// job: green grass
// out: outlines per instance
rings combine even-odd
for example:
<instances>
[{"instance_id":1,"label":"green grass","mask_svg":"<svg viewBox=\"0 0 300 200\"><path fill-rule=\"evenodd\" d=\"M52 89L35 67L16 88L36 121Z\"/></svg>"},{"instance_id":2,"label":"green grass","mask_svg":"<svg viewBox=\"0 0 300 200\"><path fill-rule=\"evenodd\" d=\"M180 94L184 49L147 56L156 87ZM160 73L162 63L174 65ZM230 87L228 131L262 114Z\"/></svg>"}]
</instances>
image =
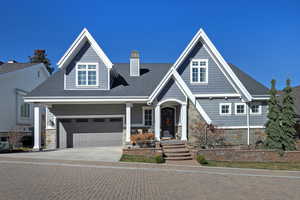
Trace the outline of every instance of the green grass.
<instances>
[{"instance_id":1,"label":"green grass","mask_svg":"<svg viewBox=\"0 0 300 200\"><path fill-rule=\"evenodd\" d=\"M223 167L242 168L247 168L262 169L281 170L299 170L300 172L300 163L283 163L259 162L235 162L217 161L208 161L208 163L203 165L204 166Z\"/></svg>"},{"instance_id":2,"label":"green grass","mask_svg":"<svg viewBox=\"0 0 300 200\"><path fill-rule=\"evenodd\" d=\"M125 162L135 162L152 163L163 163L164 161L163 157L161 156L156 156L148 157L140 155L131 155L123 154L120 160L120 161Z\"/></svg>"}]
</instances>

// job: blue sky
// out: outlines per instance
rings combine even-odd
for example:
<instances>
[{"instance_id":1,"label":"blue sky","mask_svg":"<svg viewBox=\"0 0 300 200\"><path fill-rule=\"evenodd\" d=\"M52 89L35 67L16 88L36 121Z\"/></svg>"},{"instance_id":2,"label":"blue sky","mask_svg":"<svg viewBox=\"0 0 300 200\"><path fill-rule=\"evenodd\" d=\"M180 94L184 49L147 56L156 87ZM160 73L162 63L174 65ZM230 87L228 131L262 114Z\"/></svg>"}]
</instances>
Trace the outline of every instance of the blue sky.
<instances>
[{"instance_id":1,"label":"blue sky","mask_svg":"<svg viewBox=\"0 0 300 200\"><path fill-rule=\"evenodd\" d=\"M286 78L291 78L293 85L300 85L300 1L295 0L275 1L268 0L260 1L251 0L229 1L216 1L210 0L186 1L141 1L114 1L86 0L82 1L54 0L30 0L26 1L10 0L2 0L1 5L0 20L0 60L5 61L14 59L20 62L26 62L34 49L45 49L52 63L56 68L56 63L84 27L88 29L102 48L113 62L128 62L129 54L132 49L140 50L143 62L174 62L199 28L203 28L226 60L238 66L264 84L268 86L271 79L275 78L278 82L278 87L284 86Z\"/></svg>"}]
</instances>

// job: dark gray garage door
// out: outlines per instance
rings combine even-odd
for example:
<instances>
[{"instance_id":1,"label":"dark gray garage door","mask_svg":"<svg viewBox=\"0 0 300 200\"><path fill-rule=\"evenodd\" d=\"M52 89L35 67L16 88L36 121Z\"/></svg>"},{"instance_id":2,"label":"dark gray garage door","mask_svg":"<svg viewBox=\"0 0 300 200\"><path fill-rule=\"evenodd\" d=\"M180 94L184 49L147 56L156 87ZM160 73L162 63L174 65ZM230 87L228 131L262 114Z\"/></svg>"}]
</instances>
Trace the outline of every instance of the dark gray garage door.
<instances>
[{"instance_id":1,"label":"dark gray garage door","mask_svg":"<svg viewBox=\"0 0 300 200\"><path fill-rule=\"evenodd\" d=\"M116 117L111 118L89 118L67 119L60 119L59 142L59 148L65 148L92 147L111 146L118 146L122 145L122 131L123 123L122 118Z\"/></svg>"}]
</instances>

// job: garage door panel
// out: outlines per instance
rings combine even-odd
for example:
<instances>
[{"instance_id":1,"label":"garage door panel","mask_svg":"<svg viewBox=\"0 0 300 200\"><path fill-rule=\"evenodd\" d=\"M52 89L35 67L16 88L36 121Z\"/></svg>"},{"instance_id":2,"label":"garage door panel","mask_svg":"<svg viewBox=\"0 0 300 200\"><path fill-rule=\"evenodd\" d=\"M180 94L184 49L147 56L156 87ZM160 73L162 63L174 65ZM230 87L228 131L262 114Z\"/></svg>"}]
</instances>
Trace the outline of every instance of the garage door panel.
<instances>
[{"instance_id":1,"label":"garage door panel","mask_svg":"<svg viewBox=\"0 0 300 200\"><path fill-rule=\"evenodd\" d=\"M61 121L63 126L60 131L60 134L62 134L62 137L66 137L66 141L62 139L59 143L61 148L67 146L68 148L89 147L114 146L122 146L122 137L123 123L122 118L98 118L94 119L92 118L88 119L88 118L82 119L78 118L69 120L71 119L66 120L62 119ZM61 144L65 141L65 145Z\"/></svg>"},{"instance_id":2,"label":"garage door panel","mask_svg":"<svg viewBox=\"0 0 300 200\"><path fill-rule=\"evenodd\" d=\"M122 135L122 133L120 132L118 132L113 133L73 133L73 146L74 148L83 147L90 147L109 146L121 146L122 144L122 139L121 141Z\"/></svg>"}]
</instances>

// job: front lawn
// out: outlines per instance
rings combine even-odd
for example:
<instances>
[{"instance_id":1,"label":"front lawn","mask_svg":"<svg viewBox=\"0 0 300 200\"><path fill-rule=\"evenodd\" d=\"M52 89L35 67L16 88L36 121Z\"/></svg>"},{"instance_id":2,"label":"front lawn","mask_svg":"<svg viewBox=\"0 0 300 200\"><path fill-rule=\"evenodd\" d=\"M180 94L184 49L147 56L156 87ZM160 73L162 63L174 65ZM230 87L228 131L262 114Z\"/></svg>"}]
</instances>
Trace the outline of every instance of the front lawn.
<instances>
[{"instance_id":1,"label":"front lawn","mask_svg":"<svg viewBox=\"0 0 300 200\"><path fill-rule=\"evenodd\" d=\"M120 161L125 162L135 162L152 163L163 163L164 161L163 157L161 156L156 156L148 157L140 155L131 155L123 154L120 160Z\"/></svg>"},{"instance_id":2,"label":"front lawn","mask_svg":"<svg viewBox=\"0 0 300 200\"><path fill-rule=\"evenodd\" d=\"M207 161L207 164L202 164L203 166L222 167L242 168L247 168L262 169L281 170L299 170L300 172L300 163L282 163L276 162L278 163L264 162L236 162L218 161Z\"/></svg>"}]
</instances>

